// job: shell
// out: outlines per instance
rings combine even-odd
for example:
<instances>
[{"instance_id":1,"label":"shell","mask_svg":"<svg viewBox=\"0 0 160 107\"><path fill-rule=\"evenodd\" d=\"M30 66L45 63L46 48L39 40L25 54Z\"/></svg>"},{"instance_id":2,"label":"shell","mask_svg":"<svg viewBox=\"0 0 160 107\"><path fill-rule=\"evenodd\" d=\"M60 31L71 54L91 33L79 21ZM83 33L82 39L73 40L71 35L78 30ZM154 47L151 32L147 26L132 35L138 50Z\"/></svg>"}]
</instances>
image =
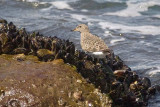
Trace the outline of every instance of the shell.
<instances>
[{"instance_id":1,"label":"shell","mask_svg":"<svg viewBox=\"0 0 160 107\"><path fill-rule=\"evenodd\" d=\"M124 77L126 73L126 70L115 70L114 73L115 76L120 77Z\"/></svg>"},{"instance_id":2,"label":"shell","mask_svg":"<svg viewBox=\"0 0 160 107\"><path fill-rule=\"evenodd\" d=\"M40 60L45 61L51 60L49 61L54 60L55 56L54 58L54 53L52 51L45 49L39 49L37 52L37 56Z\"/></svg>"},{"instance_id":3,"label":"shell","mask_svg":"<svg viewBox=\"0 0 160 107\"><path fill-rule=\"evenodd\" d=\"M25 48L17 48L13 50L13 53L16 54L20 54L25 53L23 54L27 53L27 49Z\"/></svg>"},{"instance_id":4,"label":"shell","mask_svg":"<svg viewBox=\"0 0 160 107\"><path fill-rule=\"evenodd\" d=\"M147 89L150 87L151 87L151 82L149 78L145 77L144 78L143 77L141 81L143 86Z\"/></svg>"},{"instance_id":5,"label":"shell","mask_svg":"<svg viewBox=\"0 0 160 107\"><path fill-rule=\"evenodd\" d=\"M66 53L65 52L64 50L59 50L57 54L55 55L55 59L66 59L64 57Z\"/></svg>"},{"instance_id":6,"label":"shell","mask_svg":"<svg viewBox=\"0 0 160 107\"><path fill-rule=\"evenodd\" d=\"M3 47L6 43L7 43L9 39L7 35L7 33L4 33L0 34L0 40L2 44Z\"/></svg>"},{"instance_id":7,"label":"shell","mask_svg":"<svg viewBox=\"0 0 160 107\"><path fill-rule=\"evenodd\" d=\"M12 42L7 42L2 48L2 52L6 54L8 54L12 53L12 52L16 47L16 45Z\"/></svg>"},{"instance_id":8,"label":"shell","mask_svg":"<svg viewBox=\"0 0 160 107\"><path fill-rule=\"evenodd\" d=\"M8 22L4 19L0 19L0 23L4 23L7 24Z\"/></svg>"}]
</instances>

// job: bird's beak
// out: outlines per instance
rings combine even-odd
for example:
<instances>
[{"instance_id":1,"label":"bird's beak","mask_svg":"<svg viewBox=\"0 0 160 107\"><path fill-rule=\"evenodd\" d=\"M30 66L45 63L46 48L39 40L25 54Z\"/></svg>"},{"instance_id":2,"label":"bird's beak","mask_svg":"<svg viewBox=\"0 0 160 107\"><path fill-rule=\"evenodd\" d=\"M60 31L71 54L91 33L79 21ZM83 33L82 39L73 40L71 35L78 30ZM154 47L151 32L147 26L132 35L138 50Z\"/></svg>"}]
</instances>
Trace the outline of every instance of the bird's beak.
<instances>
[{"instance_id":1,"label":"bird's beak","mask_svg":"<svg viewBox=\"0 0 160 107\"><path fill-rule=\"evenodd\" d=\"M76 27L75 29L71 30L72 31L76 31Z\"/></svg>"}]
</instances>

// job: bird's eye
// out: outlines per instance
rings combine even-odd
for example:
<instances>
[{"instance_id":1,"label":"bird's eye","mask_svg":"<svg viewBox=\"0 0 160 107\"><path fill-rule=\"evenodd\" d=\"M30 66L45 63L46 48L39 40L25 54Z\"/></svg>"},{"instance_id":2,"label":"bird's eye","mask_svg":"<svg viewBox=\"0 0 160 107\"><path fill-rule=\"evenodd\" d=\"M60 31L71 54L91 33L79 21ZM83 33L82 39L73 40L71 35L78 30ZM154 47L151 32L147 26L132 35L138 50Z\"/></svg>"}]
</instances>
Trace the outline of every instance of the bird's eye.
<instances>
[{"instance_id":1,"label":"bird's eye","mask_svg":"<svg viewBox=\"0 0 160 107\"><path fill-rule=\"evenodd\" d=\"M81 28L81 26L78 27Z\"/></svg>"}]
</instances>

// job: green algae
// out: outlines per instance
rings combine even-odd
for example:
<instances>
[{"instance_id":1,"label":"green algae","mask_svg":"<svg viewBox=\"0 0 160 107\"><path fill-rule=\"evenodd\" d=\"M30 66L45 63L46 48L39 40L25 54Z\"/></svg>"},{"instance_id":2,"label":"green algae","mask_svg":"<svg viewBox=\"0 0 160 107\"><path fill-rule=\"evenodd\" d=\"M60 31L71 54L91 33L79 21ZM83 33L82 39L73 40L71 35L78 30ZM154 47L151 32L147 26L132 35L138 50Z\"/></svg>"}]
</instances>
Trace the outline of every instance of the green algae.
<instances>
[{"instance_id":1,"label":"green algae","mask_svg":"<svg viewBox=\"0 0 160 107\"><path fill-rule=\"evenodd\" d=\"M87 106L91 105L94 107L103 107L104 104L108 104L108 107L112 106L111 105L109 101L111 100L110 99L105 93L105 95L100 92L95 92L95 90L97 90L93 84L89 84L76 70L76 67L72 65L67 64L66 65L62 59L58 59L50 62L42 62L38 61L37 57L29 55L28 56L27 55L25 60L20 62L14 59L15 55L0 55L0 61L1 65L0 70L0 87L4 87L5 88L0 90L1 94L0 99L2 99L0 102L0 106L9 106L10 102L14 102L12 98L16 99L16 104L26 103L27 106L47 107L50 106L54 107L63 106L80 107L78 106L85 107L89 107ZM74 96L75 91L76 92L82 92L82 100L77 100ZM9 63L9 70L7 66L3 66L4 63L7 64ZM13 92L17 92L15 94L11 93ZM27 62L29 61L30 63Z\"/></svg>"}]
</instances>

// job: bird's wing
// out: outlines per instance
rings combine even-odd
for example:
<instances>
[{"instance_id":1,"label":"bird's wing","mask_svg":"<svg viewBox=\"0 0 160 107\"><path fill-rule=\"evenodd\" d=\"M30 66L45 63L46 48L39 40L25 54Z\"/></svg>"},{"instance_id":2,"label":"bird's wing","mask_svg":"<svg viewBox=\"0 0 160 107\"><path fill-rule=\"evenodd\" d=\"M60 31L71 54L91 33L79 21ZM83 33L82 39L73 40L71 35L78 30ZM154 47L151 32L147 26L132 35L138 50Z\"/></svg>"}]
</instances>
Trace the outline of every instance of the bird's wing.
<instances>
[{"instance_id":1,"label":"bird's wing","mask_svg":"<svg viewBox=\"0 0 160 107\"><path fill-rule=\"evenodd\" d=\"M88 45L89 43L91 47L89 47L93 50L98 52L108 50L109 48L108 47L103 40L99 37L95 35L89 34L88 37L88 42L89 40Z\"/></svg>"},{"instance_id":2,"label":"bird's wing","mask_svg":"<svg viewBox=\"0 0 160 107\"><path fill-rule=\"evenodd\" d=\"M95 45L96 43L99 47L101 51L102 50L108 49L108 47L104 41L105 40L103 40L99 37L95 35L92 36L95 38Z\"/></svg>"}]
</instances>

